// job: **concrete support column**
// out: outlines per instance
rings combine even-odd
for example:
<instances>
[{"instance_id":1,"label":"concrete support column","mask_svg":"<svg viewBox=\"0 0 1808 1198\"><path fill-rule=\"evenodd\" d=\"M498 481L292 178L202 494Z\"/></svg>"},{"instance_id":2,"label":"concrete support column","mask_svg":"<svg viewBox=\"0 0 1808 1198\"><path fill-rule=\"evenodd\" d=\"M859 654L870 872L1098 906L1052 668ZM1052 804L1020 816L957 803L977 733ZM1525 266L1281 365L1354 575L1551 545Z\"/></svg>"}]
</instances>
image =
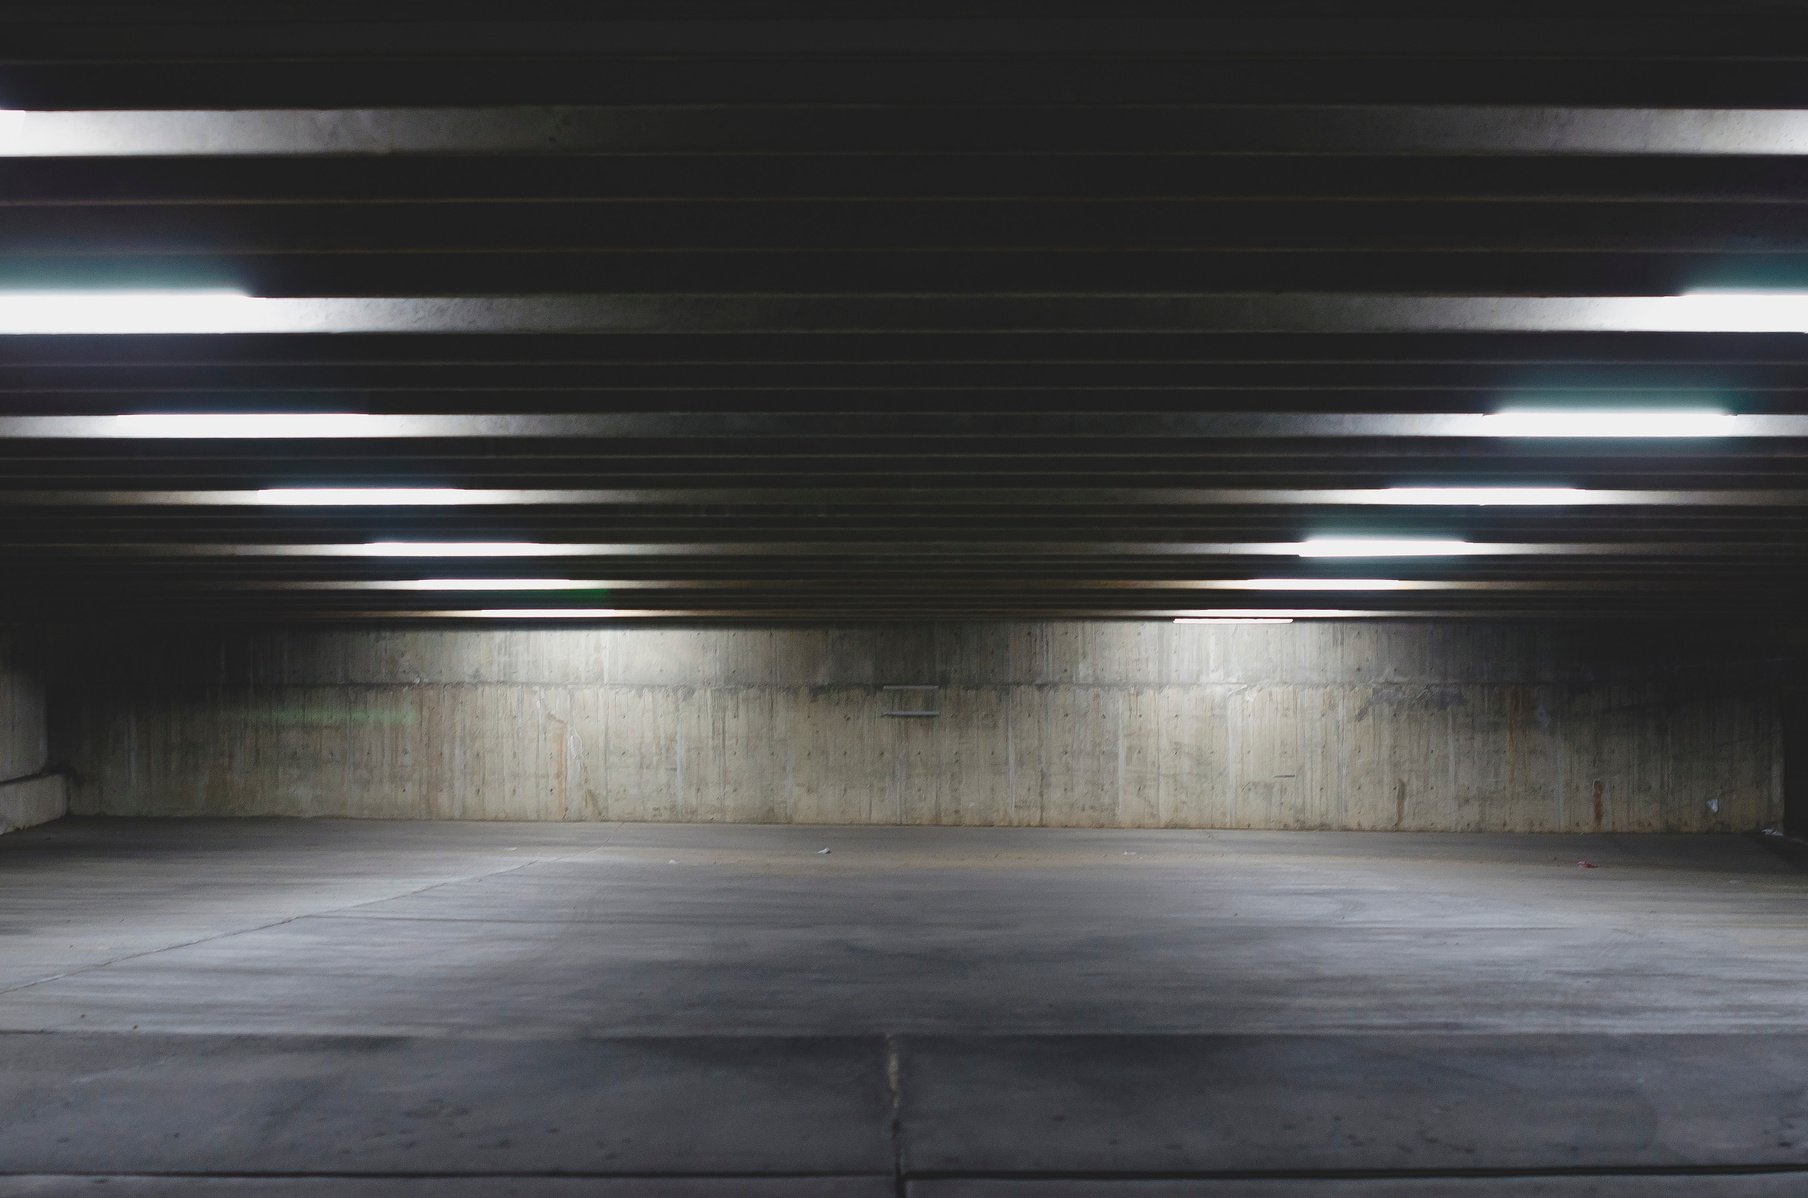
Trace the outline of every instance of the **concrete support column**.
<instances>
[{"instance_id":1,"label":"concrete support column","mask_svg":"<svg viewBox=\"0 0 1808 1198\"><path fill-rule=\"evenodd\" d=\"M1790 687L1783 692L1782 709L1782 740L1784 791L1784 827L1790 836L1808 839L1808 688Z\"/></svg>"},{"instance_id":2,"label":"concrete support column","mask_svg":"<svg viewBox=\"0 0 1808 1198\"><path fill-rule=\"evenodd\" d=\"M0 628L0 834L55 819L67 813L67 789L65 777L49 768L45 678L37 650L42 640L28 630Z\"/></svg>"}]
</instances>

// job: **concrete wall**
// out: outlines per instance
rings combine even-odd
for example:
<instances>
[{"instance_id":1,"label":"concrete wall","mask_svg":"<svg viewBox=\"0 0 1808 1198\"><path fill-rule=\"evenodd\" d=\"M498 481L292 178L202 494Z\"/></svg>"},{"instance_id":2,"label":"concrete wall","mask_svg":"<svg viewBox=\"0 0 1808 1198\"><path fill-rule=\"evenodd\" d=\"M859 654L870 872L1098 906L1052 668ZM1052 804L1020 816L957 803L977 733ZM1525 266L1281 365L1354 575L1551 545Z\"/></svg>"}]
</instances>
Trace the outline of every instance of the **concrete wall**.
<instances>
[{"instance_id":1,"label":"concrete wall","mask_svg":"<svg viewBox=\"0 0 1808 1198\"><path fill-rule=\"evenodd\" d=\"M46 773L49 763L45 688L40 658L44 635L36 630L0 627L0 834L57 818L66 812L66 787L62 775Z\"/></svg>"},{"instance_id":2,"label":"concrete wall","mask_svg":"<svg viewBox=\"0 0 1808 1198\"><path fill-rule=\"evenodd\" d=\"M1778 709L1757 659L1665 638L1505 626L1398 624L1179 626L1159 622L935 625L814 629L342 630L68 638L56 655L55 748L76 772L75 811L117 814L270 814L432 818L1544 830L1712 830L1750 828L1777 819L1781 801ZM886 683L940 683L938 718L886 718Z\"/></svg>"}]
</instances>

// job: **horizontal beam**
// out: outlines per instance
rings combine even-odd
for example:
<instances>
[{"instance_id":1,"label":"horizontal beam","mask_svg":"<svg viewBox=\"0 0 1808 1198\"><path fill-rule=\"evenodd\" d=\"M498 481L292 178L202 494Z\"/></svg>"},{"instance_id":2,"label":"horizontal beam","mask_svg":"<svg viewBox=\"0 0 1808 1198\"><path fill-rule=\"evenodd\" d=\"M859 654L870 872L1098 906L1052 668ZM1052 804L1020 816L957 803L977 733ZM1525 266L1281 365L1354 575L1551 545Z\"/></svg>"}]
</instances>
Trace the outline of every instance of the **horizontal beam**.
<instances>
[{"instance_id":1,"label":"horizontal beam","mask_svg":"<svg viewBox=\"0 0 1808 1198\"><path fill-rule=\"evenodd\" d=\"M1315 576L1308 581L1322 585L1286 587L1256 585L1248 579L962 579L958 589L963 593L1007 592L1182 591L1232 591L1252 593L1482 592L1627 591L1642 586L1637 580L1614 581L1556 578L1528 579L1388 579L1388 586L1336 585L1341 579ZM727 579L694 577L667 579L561 579L556 586L513 587L484 584L481 579L359 579L301 580L285 579L231 580L210 584L210 588L235 591L417 592L470 593L517 595L591 591L739 590L828 592L841 594L896 589L891 581L865 582L850 586L820 579ZM1702 589L1683 587L1681 594Z\"/></svg>"},{"instance_id":2,"label":"horizontal beam","mask_svg":"<svg viewBox=\"0 0 1808 1198\"><path fill-rule=\"evenodd\" d=\"M1337 391L1344 370L1368 372L1352 381L1416 389L1423 383L1395 377L1398 370L1499 385L1499 367L1556 365L1579 374L1578 385L1652 388L1737 386L1747 376L1724 368L1741 365L1772 386L1794 390L1808 361L1808 337L1750 339L1579 331L1510 338L1484 332L1424 338L1410 332L1353 337L1345 333L1251 332L1204 335L1195 331L1093 333L1083 337L1061 331L893 334L827 331L803 339L748 332L681 340L655 331L625 334L454 339L393 334L349 337L122 338L109 336L16 338L2 344L6 384L22 378L59 392L91 374L124 382L181 373L171 386L247 393L287 383L293 371L315 375L297 386L391 389L426 375L428 385L456 393L465 386L534 388L539 371L567 387L572 371L586 374L585 388L610 388L618 370L633 367L629 388L662 387L660 375L694 365L715 372L810 369L817 373L896 368L898 381L926 369L991 372L991 383L1009 383L1023 367L1081 367L1106 384L1124 367L1230 375L1261 390L1272 377L1298 387L1296 370L1310 373L1313 386ZM736 389L744 383L730 372L714 385ZM1435 291L1426 295L1491 293Z\"/></svg>"},{"instance_id":3,"label":"horizontal beam","mask_svg":"<svg viewBox=\"0 0 1808 1198\"><path fill-rule=\"evenodd\" d=\"M354 619L451 620L561 622L596 622L660 620L696 618L755 618L782 614L794 619L803 614L794 609L741 610L730 608L704 609L609 609L599 610L543 608L534 609L470 608L342 612L332 614ZM1452 613L1432 610L1422 611L1348 608L1284 609L1236 609L1228 612L1209 609L1107 609L1084 612L1087 618L1157 619L1162 620L1228 618L1245 620L1348 619L1420 619L1443 618Z\"/></svg>"},{"instance_id":4,"label":"horizontal beam","mask_svg":"<svg viewBox=\"0 0 1808 1198\"><path fill-rule=\"evenodd\" d=\"M172 419L155 416L0 416L0 440L255 440L534 439L725 438L748 437L873 439L904 435L942 439L1018 437L1187 437L1221 439L1436 438L1566 441L1574 438L1522 437L1527 425L1471 413L1218 412L1188 413L1125 412L1120 416L1054 413L998 416L994 421L951 415L889 412L865 414L767 413L569 413L498 415L474 414L184 414ZM1712 421L1712 435L1681 438L1708 443L1727 438L1808 438L1808 415L1739 414ZM1670 437L1638 435L1639 426L1629 423L1625 438L1586 436L1590 446L1626 442L1645 447ZM868 452L883 451L884 443L875 443Z\"/></svg>"},{"instance_id":5,"label":"horizontal beam","mask_svg":"<svg viewBox=\"0 0 1808 1198\"><path fill-rule=\"evenodd\" d=\"M1434 200L1625 202L1711 203L1800 205L1808 188L1808 163L1800 158L1607 157L1371 158L1328 161L1310 156L1243 158L1204 172L1192 157L1159 153L1113 155L1106 170L1077 170L1073 154L765 155L756 163L723 156L672 154L639 157L615 170L584 158L513 159L505 172L484 157L308 158L13 159L0 208L97 206L129 212L142 206L201 204L447 204L525 200L590 203L641 200L893 200L993 199L1019 201L1121 199L1394 201L1401 197Z\"/></svg>"},{"instance_id":6,"label":"horizontal beam","mask_svg":"<svg viewBox=\"0 0 1808 1198\"><path fill-rule=\"evenodd\" d=\"M528 106L461 108L44 111L16 112L0 117L0 157L559 155L942 152L1119 154L1156 151L1208 155L1700 155L1795 156L1808 150L1808 112L1798 109L1359 105L1127 105L1123 106L810 105Z\"/></svg>"},{"instance_id":7,"label":"horizontal beam","mask_svg":"<svg viewBox=\"0 0 1808 1198\"><path fill-rule=\"evenodd\" d=\"M1202 56L1201 72L1221 58L1268 60L1310 55L1338 62L1531 56L1543 62L1560 46L1559 64L1583 56L1608 58L1598 74L1648 56L1688 59L1688 75L1719 58L1757 60L1756 67L1808 50L1803 24L1789 6L1640 5L1633 21L1618 7L1572 6L1561 11L1484 5L1442 12L1405 5L1382 8L1395 16L1298 5L1263 16L1253 9L1121 3L1110 8L1041 3L984 6L987 15L926 13L922 4L868 2L856 16L828 17L814 4L779 5L751 16L744 1L686 4L679 15L636 5L528 4L512 9L508 19L462 17L444 7L321 0L288 11L198 0L173 6L72 3L68 0L9 0L0 10L9 56L16 61L175 66L223 61L277 68L296 61L358 62L375 58L466 66L522 58L537 66L547 61L692 58L736 64L782 55L807 65L843 56L884 61L905 55L1010 63L1050 56Z\"/></svg>"},{"instance_id":8,"label":"horizontal beam","mask_svg":"<svg viewBox=\"0 0 1808 1198\"><path fill-rule=\"evenodd\" d=\"M1180 254L1210 270L1228 254L1553 253L1623 256L1646 254L1802 254L1808 250L1800 202L1722 203L1441 200L1420 198L1292 201L1270 195L1231 200L1155 197L1027 200L881 197L772 199L718 196L690 199L666 196L647 200L313 203L35 207L7 206L0 249L36 260L284 254L610 254L611 279L638 255L681 255L648 265L749 286L732 268L740 260L749 279L770 268L770 258L747 261L710 255L792 253L786 275L809 262L823 279L837 265L850 281L874 267L905 277L885 251L933 252L952 269L978 269L1005 259L984 278L1037 276L1031 254L1057 255L1054 270L1086 267L1088 279L1109 277L1100 264L1167 290L1174 275L1157 271L1149 253ZM859 291L901 290L864 283Z\"/></svg>"},{"instance_id":9,"label":"horizontal beam","mask_svg":"<svg viewBox=\"0 0 1808 1198\"><path fill-rule=\"evenodd\" d=\"M7 281L51 281L54 286L159 286L182 280L233 284L255 294L273 296L409 296L583 293L604 282L617 292L680 299L683 295L760 296L781 285L789 296L898 295L977 297L1006 295L1093 296L1110 302L1127 295L1192 295L1200 293L1358 293L1385 284L1402 294L1556 296L1675 295L1709 282L1800 284L1808 275L1808 253L1788 253L1758 240L1741 252L1520 251L1450 252L1398 248L1360 251L1184 250L1138 251L1086 250L938 251L916 249L753 252L734 250L644 252L543 249L530 251L485 249L476 230L469 249L270 253L221 248L201 254L34 254L4 246Z\"/></svg>"},{"instance_id":10,"label":"horizontal beam","mask_svg":"<svg viewBox=\"0 0 1808 1198\"><path fill-rule=\"evenodd\" d=\"M1300 542L1068 541L982 541L889 539L872 541L558 542L524 544L519 548L482 548L495 542L477 542L474 549L453 548L453 541L306 543L5 542L0 551L165 558L356 558L390 560L486 560L536 558L709 558L748 557L833 558L866 554L952 558L965 561L1008 558L1299 556ZM1578 556L1724 557L1751 554L1755 546L1723 539L1698 542L1483 542L1467 544L1461 557ZM1366 560L1433 561L1441 554L1416 557L1410 553ZM1781 555L1795 555L1795 546L1774 543L1765 547Z\"/></svg>"},{"instance_id":11,"label":"horizontal beam","mask_svg":"<svg viewBox=\"0 0 1808 1198\"><path fill-rule=\"evenodd\" d=\"M473 489L433 496L418 507L636 506L689 504L735 506L821 505L826 504L1030 509L1141 505L1186 507L1259 506L1515 507L1510 496L1479 503L1453 497L1446 502L1417 488L1118 488L1078 485L1070 488L974 487L876 488L709 488L689 487L617 489ZM416 510L405 498L389 505L381 495L385 488L373 487L369 498L346 497L316 502L306 498L309 488L212 490L0 490L0 507L113 507L396 508ZM1538 498L1524 507L1800 507L1808 504L1808 489L1629 490L1603 488Z\"/></svg>"},{"instance_id":12,"label":"horizontal beam","mask_svg":"<svg viewBox=\"0 0 1808 1198\"><path fill-rule=\"evenodd\" d=\"M1808 301L1798 294L1755 299L1746 295L1540 297L1391 295L1334 293L1129 295L995 294L980 295L850 294L843 295L553 294L489 297L263 298L171 293L137 299L130 293L76 291L51 294L0 292L0 334L488 334L922 332L1500 333L1703 333L1808 331Z\"/></svg>"},{"instance_id":13,"label":"horizontal beam","mask_svg":"<svg viewBox=\"0 0 1808 1198\"><path fill-rule=\"evenodd\" d=\"M1785 107L1800 101L1799 77L1774 36L1753 35L1748 13L1738 23L1747 41L1763 43L1758 55L1726 59L1696 57L1682 70L1674 60L1627 57L1628 21L1607 62L1575 52L1576 22L1565 20L1556 36L1564 56L1540 55L1534 71L1495 44L1473 41L1479 53L1407 51L1401 38L1421 31L1424 17L1417 13L1368 54L1303 52L1299 45L1277 45L1251 61L1226 56L1221 34L1209 43L1209 59L1179 53L1154 31L1172 26L1123 14L1115 25L1097 26L1101 38L1120 37L1123 26L1134 26L1153 54L1104 53L1075 39L1068 53L968 53L953 49L977 21L953 21L941 45L908 53L896 45L854 58L793 54L779 66L764 54L634 57L608 44L606 66L561 44L553 57L495 57L493 45L451 60L422 57L418 41L376 58L351 49L359 30L328 50L332 69L287 50L265 61L202 59L187 45L177 60L107 64L95 58L102 30L84 24L73 61L24 61L18 36L9 36L5 94L10 107L26 109L287 109L332 106L564 104L1046 103L1052 95L1069 104L1390 103L1537 104L1557 97L1569 105ZM1035 27L1020 21L1019 45L1047 23L1040 13ZM762 26L798 28L800 22L767 20ZM1700 44L1690 41L1681 54L1701 56ZM1344 27L1374 33L1372 22Z\"/></svg>"}]
</instances>

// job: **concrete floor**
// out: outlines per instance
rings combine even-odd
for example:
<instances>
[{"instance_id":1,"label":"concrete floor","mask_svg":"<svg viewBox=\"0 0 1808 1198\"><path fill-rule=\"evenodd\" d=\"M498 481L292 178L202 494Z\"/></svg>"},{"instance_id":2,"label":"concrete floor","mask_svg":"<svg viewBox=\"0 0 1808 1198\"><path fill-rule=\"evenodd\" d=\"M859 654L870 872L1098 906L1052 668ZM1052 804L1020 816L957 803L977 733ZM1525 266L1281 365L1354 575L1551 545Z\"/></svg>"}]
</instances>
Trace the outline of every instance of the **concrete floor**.
<instances>
[{"instance_id":1,"label":"concrete floor","mask_svg":"<svg viewBox=\"0 0 1808 1198\"><path fill-rule=\"evenodd\" d=\"M320 1196L910 1195L914 1198L1134 1195L1138 1198L1689 1196L1732 1198L1808 1193L1808 874L1750 839L341 822L67 820L0 840L0 1196L65 1194Z\"/></svg>"}]
</instances>

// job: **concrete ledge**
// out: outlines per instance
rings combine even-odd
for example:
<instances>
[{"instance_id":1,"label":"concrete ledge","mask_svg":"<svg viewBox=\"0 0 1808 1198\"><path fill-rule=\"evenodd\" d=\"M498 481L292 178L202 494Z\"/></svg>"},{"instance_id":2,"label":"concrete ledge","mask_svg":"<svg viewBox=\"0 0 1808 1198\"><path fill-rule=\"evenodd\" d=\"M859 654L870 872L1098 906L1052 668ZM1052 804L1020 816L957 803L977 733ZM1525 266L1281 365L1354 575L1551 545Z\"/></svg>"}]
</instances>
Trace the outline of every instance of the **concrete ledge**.
<instances>
[{"instance_id":1,"label":"concrete ledge","mask_svg":"<svg viewBox=\"0 0 1808 1198\"><path fill-rule=\"evenodd\" d=\"M0 835L61 818L68 813L68 791L66 778L60 774L42 774L0 783Z\"/></svg>"},{"instance_id":2,"label":"concrete ledge","mask_svg":"<svg viewBox=\"0 0 1808 1198\"><path fill-rule=\"evenodd\" d=\"M414 1178L199 1176L161 1177L105 1175L67 1175L0 1177L0 1198L58 1198L72 1194L124 1195L128 1198L187 1198L191 1195L216 1195L220 1198L895 1198L897 1189L889 1176L652 1178L558 1177L495 1174L463 1178L440 1175ZM1777 1195L1793 1198L1796 1191L1777 1190ZM1694 1191L1720 1198L1721 1191Z\"/></svg>"},{"instance_id":3,"label":"concrete ledge","mask_svg":"<svg viewBox=\"0 0 1808 1198\"><path fill-rule=\"evenodd\" d=\"M1684 1172L1675 1174L1583 1175L1472 1177L1444 1176L1412 1178L1050 1180L959 1180L909 1183L908 1198L1793 1198L1803 1192L1804 1176L1801 1172L1732 1173L1714 1174ZM147 1192L129 1188L122 1192L136 1198ZM39 1191L23 1190L19 1194L37 1198ZM11 1192L0 1188L0 1198L12 1198ZM155 1191L158 1198L177 1190Z\"/></svg>"},{"instance_id":4,"label":"concrete ledge","mask_svg":"<svg viewBox=\"0 0 1808 1198\"><path fill-rule=\"evenodd\" d=\"M186 1198L195 1194L225 1198L584 1198L894 1198L899 1192L890 1177L747 1177L671 1178L549 1177L532 1175L440 1176L400 1178L341 1177L37 1175L0 1178L0 1198L57 1198L76 1193L132 1198ZM908 1198L1799 1198L1804 1174L1786 1173L1587 1175L1523 1177L1435 1177L1404 1179L1047 1180L1021 1181L969 1180L906 1183Z\"/></svg>"}]
</instances>

